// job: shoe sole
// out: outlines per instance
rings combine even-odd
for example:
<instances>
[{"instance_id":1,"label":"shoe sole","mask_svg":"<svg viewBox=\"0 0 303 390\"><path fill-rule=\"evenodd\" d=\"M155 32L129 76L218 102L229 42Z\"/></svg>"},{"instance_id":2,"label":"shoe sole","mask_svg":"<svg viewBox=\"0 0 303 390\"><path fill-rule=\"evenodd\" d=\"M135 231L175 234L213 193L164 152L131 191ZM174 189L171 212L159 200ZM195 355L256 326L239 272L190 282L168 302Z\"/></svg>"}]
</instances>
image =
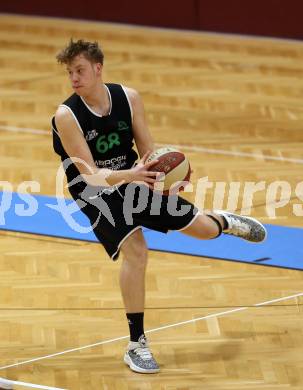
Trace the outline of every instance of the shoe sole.
<instances>
[{"instance_id":1,"label":"shoe sole","mask_svg":"<svg viewBox=\"0 0 303 390\"><path fill-rule=\"evenodd\" d=\"M161 370L159 369L151 369L147 370L139 367L133 364L129 357L126 354L124 357L124 361L126 365L128 365L131 370L138 373L147 374L152 374L157 373Z\"/></svg>"}]
</instances>

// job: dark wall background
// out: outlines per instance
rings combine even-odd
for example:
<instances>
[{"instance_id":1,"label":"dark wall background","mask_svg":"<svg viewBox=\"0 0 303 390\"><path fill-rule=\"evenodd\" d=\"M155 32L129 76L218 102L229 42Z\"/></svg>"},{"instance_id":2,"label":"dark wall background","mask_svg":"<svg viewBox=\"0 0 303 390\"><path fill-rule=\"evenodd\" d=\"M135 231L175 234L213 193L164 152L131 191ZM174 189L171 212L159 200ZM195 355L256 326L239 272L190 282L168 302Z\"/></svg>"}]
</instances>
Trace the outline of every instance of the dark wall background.
<instances>
[{"instance_id":1,"label":"dark wall background","mask_svg":"<svg viewBox=\"0 0 303 390\"><path fill-rule=\"evenodd\" d=\"M153 0L149 1L139 0L90 0L86 1L80 0L54 0L50 1L36 0L9 0L0 4L0 12L62 17L126 23L153 26L210 31L281 37L303 39L303 24L302 20L303 10L303 0Z\"/></svg>"}]
</instances>

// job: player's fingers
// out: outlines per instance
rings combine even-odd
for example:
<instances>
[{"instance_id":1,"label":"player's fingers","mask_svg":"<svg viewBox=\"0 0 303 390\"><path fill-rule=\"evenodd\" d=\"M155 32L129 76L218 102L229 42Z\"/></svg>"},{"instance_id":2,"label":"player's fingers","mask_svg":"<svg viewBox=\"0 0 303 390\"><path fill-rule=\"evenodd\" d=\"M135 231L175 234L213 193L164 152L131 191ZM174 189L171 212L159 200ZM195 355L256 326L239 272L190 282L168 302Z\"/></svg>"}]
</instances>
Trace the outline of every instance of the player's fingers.
<instances>
[{"instance_id":1,"label":"player's fingers","mask_svg":"<svg viewBox=\"0 0 303 390\"><path fill-rule=\"evenodd\" d=\"M145 175L149 177L157 177L163 174L160 172L151 171L147 171L143 173L145 174Z\"/></svg>"},{"instance_id":2,"label":"player's fingers","mask_svg":"<svg viewBox=\"0 0 303 390\"><path fill-rule=\"evenodd\" d=\"M145 173L145 177L149 177L155 179L155 181L161 181L164 177L165 179L165 173L161 172L154 172L148 171Z\"/></svg>"},{"instance_id":3,"label":"player's fingers","mask_svg":"<svg viewBox=\"0 0 303 390\"><path fill-rule=\"evenodd\" d=\"M144 164L144 166L146 169L150 169L150 168L155 165L160 161L158 160L154 160L152 161L151 161L147 163Z\"/></svg>"},{"instance_id":4,"label":"player's fingers","mask_svg":"<svg viewBox=\"0 0 303 390\"><path fill-rule=\"evenodd\" d=\"M157 182L157 179L155 178L146 178L143 180L147 183L149 183L153 184Z\"/></svg>"}]
</instances>

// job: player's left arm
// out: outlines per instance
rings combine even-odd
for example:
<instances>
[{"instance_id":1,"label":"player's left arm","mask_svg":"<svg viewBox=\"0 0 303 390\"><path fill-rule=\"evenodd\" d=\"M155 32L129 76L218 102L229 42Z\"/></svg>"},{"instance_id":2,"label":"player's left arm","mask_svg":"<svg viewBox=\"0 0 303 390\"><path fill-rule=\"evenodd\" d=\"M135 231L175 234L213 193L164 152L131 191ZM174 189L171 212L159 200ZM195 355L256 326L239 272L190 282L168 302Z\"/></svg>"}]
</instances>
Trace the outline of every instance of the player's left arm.
<instances>
[{"instance_id":1,"label":"player's left arm","mask_svg":"<svg viewBox=\"0 0 303 390\"><path fill-rule=\"evenodd\" d=\"M131 88L125 88L132 107L133 115L133 122L132 124L134 137L135 141L139 154L142 159L146 152L152 152L154 149L154 143L148 127L145 115L144 105L142 99L137 91Z\"/></svg>"}]
</instances>

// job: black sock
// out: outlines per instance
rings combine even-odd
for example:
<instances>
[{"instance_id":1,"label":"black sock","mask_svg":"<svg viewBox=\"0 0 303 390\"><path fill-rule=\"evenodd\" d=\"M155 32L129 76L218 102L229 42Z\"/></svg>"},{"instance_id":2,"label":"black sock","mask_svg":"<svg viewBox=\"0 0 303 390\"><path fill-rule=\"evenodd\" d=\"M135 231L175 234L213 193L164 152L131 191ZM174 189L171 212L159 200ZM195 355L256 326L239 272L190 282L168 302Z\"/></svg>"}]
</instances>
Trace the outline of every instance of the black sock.
<instances>
[{"instance_id":1,"label":"black sock","mask_svg":"<svg viewBox=\"0 0 303 390\"><path fill-rule=\"evenodd\" d=\"M126 314L128 321L130 333L130 341L137 342L139 338L143 333L144 335L144 323L143 325L144 319L144 314L145 313L142 312L138 313L126 313Z\"/></svg>"},{"instance_id":2,"label":"black sock","mask_svg":"<svg viewBox=\"0 0 303 390\"><path fill-rule=\"evenodd\" d=\"M218 228L218 235L213 238L215 238L219 237L222 233L223 229L221 224L215 217L211 215L208 215L206 216L213 220L216 224ZM224 220L226 223L225 217Z\"/></svg>"},{"instance_id":3,"label":"black sock","mask_svg":"<svg viewBox=\"0 0 303 390\"><path fill-rule=\"evenodd\" d=\"M228 222L227 221L224 215L220 215L221 219L222 217L223 223L223 227L222 229L223 231L229 228ZM206 215L209 216L210 218L210 215ZM212 219L214 220L213 217ZM219 222L218 219L217 221Z\"/></svg>"},{"instance_id":4,"label":"black sock","mask_svg":"<svg viewBox=\"0 0 303 390\"><path fill-rule=\"evenodd\" d=\"M223 230L224 230L228 229L229 225L228 227L228 223L225 217L223 216L225 215L221 215L221 216L223 220Z\"/></svg>"}]
</instances>

